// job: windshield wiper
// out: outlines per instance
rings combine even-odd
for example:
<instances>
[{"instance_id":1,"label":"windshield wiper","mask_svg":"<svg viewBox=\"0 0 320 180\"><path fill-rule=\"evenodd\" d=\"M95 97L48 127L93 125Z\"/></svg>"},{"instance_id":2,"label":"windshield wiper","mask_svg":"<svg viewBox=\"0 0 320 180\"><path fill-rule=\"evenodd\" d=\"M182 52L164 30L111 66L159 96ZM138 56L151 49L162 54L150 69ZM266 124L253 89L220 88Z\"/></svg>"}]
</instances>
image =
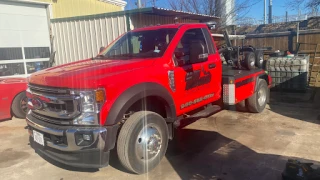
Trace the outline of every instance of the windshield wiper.
<instances>
[{"instance_id":1,"label":"windshield wiper","mask_svg":"<svg viewBox=\"0 0 320 180\"><path fill-rule=\"evenodd\" d=\"M132 54L119 54L117 55L113 55L107 56L107 58L111 58L122 57L130 57L128 58L133 57L135 56Z\"/></svg>"}]
</instances>

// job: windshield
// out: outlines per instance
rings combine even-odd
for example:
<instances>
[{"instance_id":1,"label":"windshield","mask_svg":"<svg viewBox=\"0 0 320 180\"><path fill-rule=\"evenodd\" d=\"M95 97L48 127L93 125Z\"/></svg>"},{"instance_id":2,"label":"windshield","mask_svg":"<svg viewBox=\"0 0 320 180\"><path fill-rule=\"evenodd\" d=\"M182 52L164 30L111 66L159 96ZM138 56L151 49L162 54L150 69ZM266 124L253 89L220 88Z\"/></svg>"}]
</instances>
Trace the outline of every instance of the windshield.
<instances>
[{"instance_id":1,"label":"windshield","mask_svg":"<svg viewBox=\"0 0 320 180\"><path fill-rule=\"evenodd\" d=\"M143 58L160 57L163 55L178 29L172 28L165 28L167 29L150 30L133 32L129 32L114 42L100 54L100 57L104 57L110 59L115 58L119 59L124 58L122 59L133 58Z\"/></svg>"}]
</instances>

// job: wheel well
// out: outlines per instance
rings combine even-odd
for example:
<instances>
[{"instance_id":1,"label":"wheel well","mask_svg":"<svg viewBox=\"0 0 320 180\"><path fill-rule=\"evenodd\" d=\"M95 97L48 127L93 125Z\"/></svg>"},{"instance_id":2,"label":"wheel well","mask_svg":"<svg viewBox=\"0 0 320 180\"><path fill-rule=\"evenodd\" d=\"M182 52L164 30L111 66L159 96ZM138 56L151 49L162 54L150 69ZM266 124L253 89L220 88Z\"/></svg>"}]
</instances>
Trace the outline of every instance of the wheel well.
<instances>
[{"instance_id":1,"label":"wheel well","mask_svg":"<svg viewBox=\"0 0 320 180\"><path fill-rule=\"evenodd\" d=\"M143 110L151 111L157 113L163 117L165 119L168 117L167 108L169 108L162 98L155 96L148 96L137 101L130 106L126 113L126 114L130 114L130 112L135 112Z\"/></svg>"},{"instance_id":2,"label":"wheel well","mask_svg":"<svg viewBox=\"0 0 320 180\"><path fill-rule=\"evenodd\" d=\"M266 75L263 75L258 78L263 79L267 82L268 86L269 84L269 80L268 75L264 74Z\"/></svg>"},{"instance_id":3,"label":"wheel well","mask_svg":"<svg viewBox=\"0 0 320 180\"><path fill-rule=\"evenodd\" d=\"M16 94L12 99L12 100L10 104L10 115L13 116L14 116L14 113L12 111L12 107L14 99L20 94L26 91L22 91L17 93Z\"/></svg>"},{"instance_id":4,"label":"wheel well","mask_svg":"<svg viewBox=\"0 0 320 180\"><path fill-rule=\"evenodd\" d=\"M145 111L143 110L151 111L157 113L163 117L166 120L168 128L169 135L169 139L173 139L174 134L173 131L173 121L171 121L175 119L175 114L172 114L171 110L167 102L162 98L158 96L150 96L140 99L131 105L126 112L124 116L129 116L133 113L139 111ZM126 118L124 118L123 122L124 122Z\"/></svg>"}]
</instances>

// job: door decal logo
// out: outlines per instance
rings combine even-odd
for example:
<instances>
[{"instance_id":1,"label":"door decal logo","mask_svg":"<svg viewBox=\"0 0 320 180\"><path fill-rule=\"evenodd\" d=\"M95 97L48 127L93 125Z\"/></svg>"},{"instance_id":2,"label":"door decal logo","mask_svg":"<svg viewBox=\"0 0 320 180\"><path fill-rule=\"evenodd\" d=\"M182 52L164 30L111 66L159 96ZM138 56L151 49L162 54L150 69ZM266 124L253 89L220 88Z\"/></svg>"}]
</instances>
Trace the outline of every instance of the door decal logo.
<instances>
[{"instance_id":1,"label":"door decal logo","mask_svg":"<svg viewBox=\"0 0 320 180\"><path fill-rule=\"evenodd\" d=\"M209 84L211 81L211 73L207 71L204 70L203 66L202 66L201 70L197 70L189 72L186 75L185 82L186 80L186 85L185 90L189 90L193 88L195 88L202 85ZM201 71L204 75L205 76L200 77L201 75Z\"/></svg>"}]
</instances>

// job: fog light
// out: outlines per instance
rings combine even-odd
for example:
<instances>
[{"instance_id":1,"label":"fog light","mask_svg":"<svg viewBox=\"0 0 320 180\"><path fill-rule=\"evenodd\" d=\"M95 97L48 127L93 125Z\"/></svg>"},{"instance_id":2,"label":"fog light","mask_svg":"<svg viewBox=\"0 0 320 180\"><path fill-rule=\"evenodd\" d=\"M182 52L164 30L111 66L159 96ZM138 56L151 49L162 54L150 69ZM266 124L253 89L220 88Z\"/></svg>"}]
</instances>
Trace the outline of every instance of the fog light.
<instances>
[{"instance_id":1,"label":"fog light","mask_svg":"<svg viewBox=\"0 0 320 180\"><path fill-rule=\"evenodd\" d=\"M85 134L83 134L83 139L87 141L91 141L91 135Z\"/></svg>"},{"instance_id":2,"label":"fog light","mask_svg":"<svg viewBox=\"0 0 320 180\"><path fill-rule=\"evenodd\" d=\"M77 145L80 146L88 146L92 144L93 142L93 136L91 132L76 132L75 135L75 140Z\"/></svg>"}]
</instances>

